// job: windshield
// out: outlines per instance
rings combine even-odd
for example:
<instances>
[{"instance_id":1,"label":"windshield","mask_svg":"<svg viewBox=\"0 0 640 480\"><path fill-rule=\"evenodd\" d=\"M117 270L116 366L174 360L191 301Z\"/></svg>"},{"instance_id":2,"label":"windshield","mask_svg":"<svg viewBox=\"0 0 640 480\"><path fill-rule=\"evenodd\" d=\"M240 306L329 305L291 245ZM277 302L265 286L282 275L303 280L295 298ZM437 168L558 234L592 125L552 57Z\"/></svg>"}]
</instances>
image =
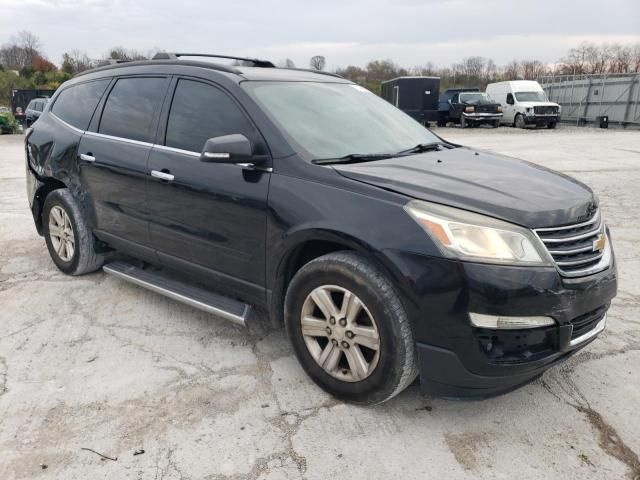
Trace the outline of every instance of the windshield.
<instances>
[{"instance_id":1,"label":"windshield","mask_svg":"<svg viewBox=\"0 0 640 480\"><path fill-rule=\"evenodd\" d=\"M544 92L519 92L514 94L517 100L522 102L525 101L545 101L547 100Z\"/></svg>"},{"instance_id":2,"label":"windshield","mask_svg":"<svg viewBox=\"0 0 640 480\"><path fill-rule=\"evenodd\" d=\"M385 153L392 153L411 148L419 144L439 142L438 138L416 121L373 93L358 85L348 84L304 82L243 82L242 86L252 92L254 97L281 128L314 159L338 158L353 154L363 155Z\"/></svg>"},{"instance_id":3,"label":"windshield","mask_svg":"<svg viewBox=\"0 0 640 480\"><path fill-rule=\"evenodd\" d=\"M475 92L470 93L460 93L460 102L472 103L485 102L489 102L490 100L489 96L485 93Z\"/></svg>"}]
</instances>

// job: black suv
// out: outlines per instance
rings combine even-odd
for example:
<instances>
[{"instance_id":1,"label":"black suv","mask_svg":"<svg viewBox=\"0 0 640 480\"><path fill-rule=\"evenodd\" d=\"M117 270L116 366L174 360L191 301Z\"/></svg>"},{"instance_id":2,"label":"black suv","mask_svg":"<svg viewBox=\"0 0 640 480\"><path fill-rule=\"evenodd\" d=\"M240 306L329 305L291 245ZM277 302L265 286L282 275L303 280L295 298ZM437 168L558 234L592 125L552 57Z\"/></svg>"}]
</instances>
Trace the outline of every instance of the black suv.
<instances>
[{"instance_id":1,"label":"black suv","mask_svg":"<svg viewBox=\"0 0 640 480\"><path fill-rule=\"evenodd\" d=\"M252 61L253 66L229 66L162 53L154 60L111 65L86 72L62 85L25 138L29 200L38 232L44 235L52 259L65 274L77 275L103 268L107 272L241 324L256 307L269 310L272 321L284 323L300 363L314 381L339 398L360 403L381 403L400 392L419 375L424 391L446 396L489 396L524 384L587 344L604 329L607 309L617 289L613 251L595 194L583 183L526 162L462 147L443 140L370 91L334 75L275 67L267 61Z\"/></svg>"}]
</instances>

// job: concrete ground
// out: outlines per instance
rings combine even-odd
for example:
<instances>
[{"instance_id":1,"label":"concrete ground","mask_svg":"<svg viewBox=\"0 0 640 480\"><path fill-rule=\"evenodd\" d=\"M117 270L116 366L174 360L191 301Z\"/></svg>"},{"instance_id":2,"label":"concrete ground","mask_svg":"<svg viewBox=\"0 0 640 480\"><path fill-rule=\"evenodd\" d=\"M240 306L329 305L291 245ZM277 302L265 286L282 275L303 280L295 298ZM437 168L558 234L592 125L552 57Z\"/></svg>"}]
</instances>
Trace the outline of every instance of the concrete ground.
<instances>
[{"instance_id":1,"label":"concrete ground","mask_svg":"<svg viewBox=\"0 0 640 480\"><path fill-rule=\"evenodd\" d=\"M636 479L640 477L640 322L640 132L566 128L522 132L512 129L437 129L448 140L517 156L564 172L590 184L599 195L606 220L612 229L619 267L620 291L610 311L608 328L594 343L563 365L551 369L541 379L510 394L484 401L460 402L421 396L415 385L385 405L365 409L338 402L313 385L298 365L283 333L257 323L244 329L101 273L74 278L62 275L51 262L43 239L36 234L25 195L22 136L0 136L0 479L238 479L417 478Z\"/></svg>"}]
</instances>

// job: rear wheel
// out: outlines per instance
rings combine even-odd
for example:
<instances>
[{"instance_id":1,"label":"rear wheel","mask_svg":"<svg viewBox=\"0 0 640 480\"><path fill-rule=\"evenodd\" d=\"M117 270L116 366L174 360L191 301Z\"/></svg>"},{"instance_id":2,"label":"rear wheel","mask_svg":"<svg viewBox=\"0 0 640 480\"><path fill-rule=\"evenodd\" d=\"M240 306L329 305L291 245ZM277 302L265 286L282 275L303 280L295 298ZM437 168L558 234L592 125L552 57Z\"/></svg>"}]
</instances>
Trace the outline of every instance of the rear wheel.
<instances>
[{"instance_id":1,"label":"rear wheel","mask_svg":"<svg viewBox=\"0 0 640 480\"><path fill-rule=\"evenodd\" d=\"M514 121L514 126L521 129L525 128L526 125L525 120L523 115L519 114L517 114Z\"/></svg>"},{"instance_id":2,"label":"rear wheel","mask_svg":"<svg viewBox=\"0 0 640 480\"><path fill-rule=\"evenodd\" d=\"M100 268L104 262L104 255L95 252L93 235L86 225L80 210L68 189L64 188L52 191L46 198L43 210L43 227L45 240L51 257L58 268L66 274L77 275L94 271Z\"/></svg>"},{"instance_id":3,"label":"rear wheel","mask_svg":"<svg viewBox=\"0 0 640 480\"><path fill-rule=\"evenodd\" d=\"M405 389L417 375L414 343L407 315L401 300L387 277L367 258L353 252L336 252L313 260L296 273L287 291L285 302L285 320L288 334L300 363L309 376L322 388L340 399L362 404L374 404L386 401Z\"/></svg>"}]
</instances>

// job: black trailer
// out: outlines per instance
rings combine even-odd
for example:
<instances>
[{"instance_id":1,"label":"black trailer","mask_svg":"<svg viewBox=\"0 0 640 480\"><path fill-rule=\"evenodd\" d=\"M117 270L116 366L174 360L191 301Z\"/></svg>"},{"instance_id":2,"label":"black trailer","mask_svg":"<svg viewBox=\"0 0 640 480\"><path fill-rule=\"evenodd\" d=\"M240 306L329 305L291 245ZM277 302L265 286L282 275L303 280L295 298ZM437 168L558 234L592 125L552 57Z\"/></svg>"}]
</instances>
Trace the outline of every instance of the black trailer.
<instances>
[{"instance_id":1,"label":"black trailer","mask_svg":"<svg viewBox=\"0 0 640 480\"><path fill-rule=\"evenodd\" d=\"M424 124L438 120L438 104L440 81L440 77L412 76L405 76L382 82L382 97L418 121Z\"/></svg>"},{"instance_id":2,"label":"black trailer","mask_svg":"<svg viewBox=\"0 0 640 480\"><path fill-rule=\"evenodd\" d=\"M26 109L30 101L36 98L49 98L54 94L55 90L47 89L14 89L12 92L12 101L11 108L15 118L22 123L25 121Z\"/></svg>"}]
</instances>

